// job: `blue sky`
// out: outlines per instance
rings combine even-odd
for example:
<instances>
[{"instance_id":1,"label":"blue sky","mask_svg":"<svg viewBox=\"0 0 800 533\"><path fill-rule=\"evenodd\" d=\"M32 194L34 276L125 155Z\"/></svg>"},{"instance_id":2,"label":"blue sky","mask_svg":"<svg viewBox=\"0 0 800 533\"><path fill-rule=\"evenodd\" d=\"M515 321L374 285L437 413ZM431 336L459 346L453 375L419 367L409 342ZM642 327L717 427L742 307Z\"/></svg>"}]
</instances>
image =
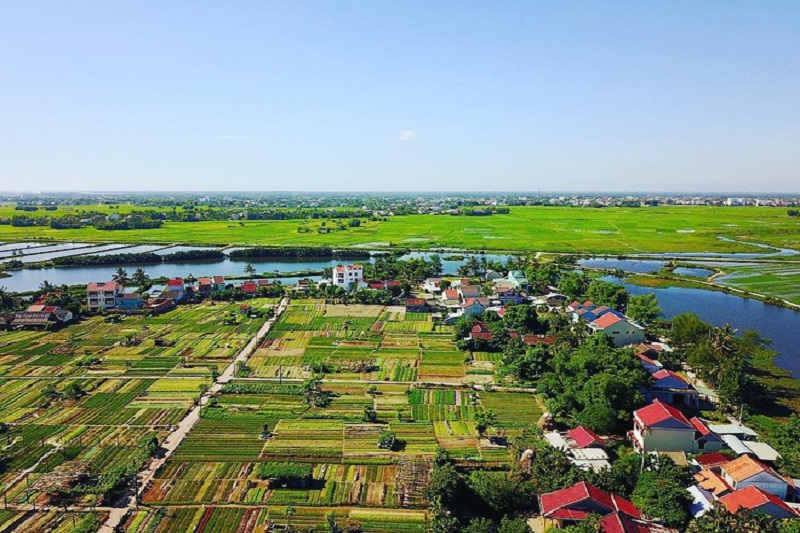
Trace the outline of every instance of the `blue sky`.
<instances>
[{"instance_id":1,"label":"blue sky","mask_svg":"<svg viewBox=\"0 0 800 533\"><path fill-rule=\"evenodd\" d=\"M428 190L800 192L800 2L638 2L340 1L46 2L31 0L0 5L0 190L288 190L377 191Z\"/></svg>"}]
</instances>

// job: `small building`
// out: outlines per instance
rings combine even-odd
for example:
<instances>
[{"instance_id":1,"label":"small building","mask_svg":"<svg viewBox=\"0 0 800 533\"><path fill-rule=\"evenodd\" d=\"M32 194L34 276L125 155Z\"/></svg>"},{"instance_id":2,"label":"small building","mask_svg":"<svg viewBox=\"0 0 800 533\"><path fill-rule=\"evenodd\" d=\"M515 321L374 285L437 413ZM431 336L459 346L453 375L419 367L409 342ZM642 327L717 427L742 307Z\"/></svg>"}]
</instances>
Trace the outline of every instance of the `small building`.
<instances>
[{"instance_id":1,"label":"small building","mask_svg":"<svg viewBox=\"0 0 800 533\"><path fill-rule=\"evenodd\" d=\"M754 512L759 512L776 519L792 519L800 517L797 512L784 501L778 497L756 486L749 486L743 489L735 491L720 498L721 503L731 514L736 514L742 510Z\"/></svg>"},{"instance_id":2,"label":"small building","mask_svg":"<svg viewBox=\"0 0 800 533\"><path fill-rule=\"evenodd\" d=\"M619 317L615 312L608 312L588 324L589 329L594 333L603 333L609 336L617 347L644 342L645 336L644 328L634 323Z\"/></svg>"},{"instance_id":3,"label":"small building","mask_svg":"<svg viewBox=\"0 0 800 533\"><path fill-rule=\"evenodd\" d=\"M473 285L459 285L457 288L458 294L462 301L466 301L471 298L477 298L481 296L481 290L479 286Z\"/></svg>"},{"instance_id":4,"label":"small building","mask_svg":"<svg viewBox=\"0 0 800 533\"><path fill-rule=\"evenodd\" d=\"M502 274L494 270L490 270L492 269L486 271L483 277L484 280L488 282L495 281L503 278Z\"/></svg>"},{"instance_id":5,"label":"small building","mask_svg":"<svg viewBox=\"0 0 800 533\"><path fill-rule=\"evenodd\" d=\"M224 277L222 276L213 276L213 291L222 291L226 289L226 281Z\"/></svg>"},{"instance_id":6,"label":"small building","mask_svg":"<svg viewBox=\"0 0 800 533\"><path fill-rule=\"evenodd\" d=\"M452 308L459 308L461 303L459 297L457 289L444 289L441 294L440 299L445 307L449 309Z\"/></svg>"},{"instance_id":7,"label":"small building","mask_svg":"<svg viewBox=\"0 0 800 533\"><path fill-rule=\"evenodd\" d=\"M433 277L425 280L422 286L424 291L432 294L436 294L441 292L441 287L442 277Z\"/></svg>"},{"instance_id":8,"label":"small building","mask_svg":"<svg viewBox=\"0 0 800 533\"><path fill-rule=\"evenodd\" d=\"M486 298L468 298L461 306L462 312L464 316L479 316L483 314L486 310L489 304L488 299Z\"/></svg>"},{"instance_id":9,"label":"small building","mask_svg":"<svg viewBox=\"0 0 800 533\"><path fill-rule=\"evenodd\" d=\"M630 435L635 450L640 453L647 453L657 451L666 452L679 451L690 453L695 452L695 428L680 411L668 404L655 400L650 405L634 411L634 427Z\"/></svg>"},{"instance_id":10,"label":"small building","mask_svg":"<svg viewBox=\"0 0 800 533\"><path fill-rule=\"evenodd\" d=\"M333 277L332 282L334 286L341 287L347 290L349 290L363 280L363 266L359 264L352 264L354 265L336 266L333 271Z\"/></svg>"},{"instance_id":11,"label":"small building","mask_svg":"<svg viewBox=\"0 0 800 533\"><path fill-rule=\"evenodd\" d=\"M126 293L121 296L118 300L118 308L121 310L136 310L140 309L144 306L144 302L139 293Z\"/></svg>"},{"instance_id":12,"label":"small building","mask_svg":"<svg viewBox=\"0 0 800 533\"><path fill-rule=\"evenodd\" d=\"M631 518L639 520L644 518L642 514L630 501L615 494L603 491L583 481L563 489L539 495L539 506L541 514L545 520L545 526L561 528L576 524L588 518L592 515L606 516L619 513L626 515Z\"/></svg>"},{"instance_id":13,"label":"small building","mask_svg":"<svg viewBox=\"0 0 800 533\"><path fill-rule=\"evenodd\" d=\"M164 313L176 307L176 302L171 298L151 298L146 301L143 309L149 313L158 314Z\"/></svg>"},{"instance_id":14,"label":"small building","mask_svg":"<svg viewBox=\"0 0 800 533\"><path fill-rule=\"evenodd\" d=\"M198 279L198 294L202 296L206 296L210 294L210 293L214 291L214 283L211 277L202 277Z\"/></svg>"},{"instance_id":15,"label":"small building","mask_svg":"<svg viewBox=\"0 0 800 533\"><path fill-rule=\"evenodd\" d=\"M247 281L241 284L241 288L242 292L246 295L251 297L258 295L258 286L256 282L252 281Z\"/></svg>"},{"instance_id":16,"label":"small building","mask_svg":"<svg viewBox=\"0 0 800 533\"><path fill-rule=\"evenodd\" d=\"M756 487L765 492L776 496L783 500L787 499L794 491L793 482L784 478L767 465L747 455L743 455L722 465L720 474L732 489L736 491L749 487Z\"/></svg>"},{"instance_id":17,"label":"small building","mask_svg":"<svg viewBox=\"0 0 800 533\"><path fill-rule=\"evenodd\" d=\"M651 375L654 381L646 392L646 396L648 400L657 399L675 406L680 406L684 405L697 407L699 404L699 393L683 377L667 369L660 369Z\"/></svg>"},{"instance_id":18,"label":"small building","mask_svg":"<svg viewBox=\"0 0 800 533\"><path fill-rule=\"evenodd\" d=\"M723 440L709 428L705 421L694 416L690 421L695 430L695 452L709 454L713 455L713 452L717 452L723 448L724 444Z\"/></svg>"},{"instance_id":19,"label":"small building","mask_svg":"<svg viewBox=\"0 0 800 533\"><path fill-rule=\"evenodd\" d=\"M115 281L107 282L91 282L87 284L87 306L91 311L95 311L117 307L117 299L122 296L124 289L121 284Z\"/></svg>"},{"instance_id":20,"label":"small building","mask_svg":"<svg viewBox=\"0 0 800 533\"><path fill-rule=\"evenodd\" d=\"M429 308L425 299L419 298L407 298L405 305L406 312L417 313L425 313L429 311Z\"/></svg>"},{"instance_id":21,"label":"small building","mask_svg":"<svg viewBox=\"0 0 800 533\"><path fill-rule=\"evenodd\" d=\"M609 456L605 449L605 442L592 431L582 426L578 426L566 432L552 431L544 434L544 438L551 446L565 451L571 462L580 469L587 471L601 472L611 467Z\"/></svg>"},{"instance_id":22,"label":"small building","mask_svg":"<svg viewBox=\"0 0 800 533\"><path fill-rule=\"evenodd\" d=\"M529 288L529 282L524 272L520 270L512 270L508 272L507 279L510 284L516 288L520 290L527 291Z\"/></svg>"},{"instance_id":23,"label":"small building","mask_svg":"<svg viewBox=\"0 0 800 533\"><path fill-rule=\"evenodd\" d=\"M19 311L14 314L10 324L11 328L20 328L29 327L46 329L59 327L69 322L73 319L73 314L69 311L56 306L40 305L33 305L28 307L25 311Z\"/></svg>"},{"instance_id":24,"label":"small building","mask_svg":"<svg viewBox=\"0 0 800 533\"><path fill-rule=\"evenodd\" d=\"M527 296L516 289L512 287L502 286L496 286L492 295L492 299L499 301L501 305L514 304L521 304L527 302Z\"/></svg>"},{"instance_id":25,"label":"small building","mask_svg":"<svg viewBox=\"0 0 800 533\"><path fill-rule=\"evenodd\" d=\"M185 294L186 290L185 281L181 278L173 278L167 281L166 287L166 291L174 294L170 294L170 298L171 297L177 302L181 301Z\"/></svg>"}]
</instances>

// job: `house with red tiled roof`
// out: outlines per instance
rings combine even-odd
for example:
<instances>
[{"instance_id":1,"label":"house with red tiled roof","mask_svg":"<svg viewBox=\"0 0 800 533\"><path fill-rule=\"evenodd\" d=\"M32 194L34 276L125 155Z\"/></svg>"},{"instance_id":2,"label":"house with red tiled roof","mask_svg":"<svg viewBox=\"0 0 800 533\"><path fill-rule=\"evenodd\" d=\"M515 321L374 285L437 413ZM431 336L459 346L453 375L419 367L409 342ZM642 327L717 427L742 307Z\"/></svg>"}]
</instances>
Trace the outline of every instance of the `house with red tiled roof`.
<instances>
[{"instance_id":1,"label":"house with red tiled roof","mask_svg":"<svg viewBox=\"0 0 800 533\"><path fill-rule=\"evenodd\" d=\"M214 289L214 284L212 278L208 277L199 277L198 280L198 294L203 295L207 295L211 293Z\"/></svg>"},{"instance_id":2,"label":"house with red tiled roof","mask_svg":"<svg viewBox=\"0 0 800 533\"><path fill-rule=\"evenodd\" d=\"M601 448L605 447L605 442L597 434L581 425L580 425L567 432L568 437L574 441L577 448L585 448L596 447Z\"/></svg>"},{"instance_id":3,"label":"house with red tiled roof","mask_svg":"<svg viewBox=\"0 0 800 533\"><path fill-rule=\"evenodd\" d=\"M585 471L603 472L611 467L609 456L605 449L605 442L600 437L590 430L582 426L577 427L565 432L552 431L544 434L544 439L553 447L563 450L574 465Z\"/></svg>"},{"instance_id":4,"label":"house with red tiled roof","mask_svg":"<svg viewBox=\"0 0 800 533\"><path fill-rule=\"evenodd\" d=\"M663 368L651 374L653 381L649 388L645 391L645 395L648 400L658 399L664 402L677 406L687 405L695 407L699 405L699 395L697 391L686 379L672 371Z\"/></svg>"},{"instance_id":5,"label":"house with red tiled roof","mask_svg":"<svg viewBox=\"0 0 800 533\"><path fill-rule=\"evenodd\" d=\"M480 340L489 341L493 340L493 336L487 325L483 322L479 321L472 326L469 337L470 340Z\"/></svg>"},{"instance_id":6,"label":"house with red tiled roof","mask_svg":"<svg viewBox=\"0 0 800 533\"><path fill-rule=\"evenodd\" d=\"M592 333L603 333L609 336L617 347L644 342L645 336L644 328L632 322L621 317L619 313L613 312L606 312L606 313L590 322L586 325Z\"/></svg>"},{"instance_id":7,"label":"house with red tiled roof","mask_svg":"<svg viewBox=\"0 0 800 533\"><path fill-rule=\"evenodd\" d=\"M92 311L96 311L102 309L108 309L117 307L117 299L121 297L124 292L124 287L116 281L111 281L107 282L91 282L87 284L87 306Z\"/></svg>"},{"instance_id":8,"label":"house with red tiled roof","mask_svg":"<svg viewBox=\"0 0 800 533\"><path fill-rule=\"evenodd\" d=\"M440 299L445 307L450 308L456 308L460 307L461 303L459 297L458 291L455 289L446 289L441 292Z\"/></svg>"},{"instance_id":9,"label":"house with red tiled roof","mask_svg":"<svg viewBox=\"0 0 800 533\"><path fill-rule=\"evenodd\" d=\"M213 290L218 291L220 291L225 290L226 286L226 281L224 277L225 276L213 276Z\"/></svg>"},{"instance_id":10,"label":"house with red tiled roof","mask_svg":"<svg viewBox=\"0 0 800 533\"><path fill-rule=\"evenodd\" d=\"M694 477L698 487L717 498L733 492L732 488L726 481L719 472L717 467L714 469L703 469L696 473Z\"/></svg>"},{"instance_id":11,"label":"house with red tiled roof","mask_svg":"<svg viewBox=\"0 0 800 533\"><path fill-rule=\"evenodd\" d=\"M407 298L405 304L406 312L415 313L424 313L429 311L429 308L425 299L421 298Z\"/></svg>"},{"instance_id":12,"label":"house with red tiled roof","mask_svg":"<svg viewBox=\"0 0 800 533\"><path fill-rule=\"evenodd\" d=\"M535 346L540 344L548 346L554 344L556 340L556 335L551 335L529 334L523 336L523 342L528 346Z\"/></svg>"},{"instance_id":13,"label":"house with red tiled roof","mask_svg":"<svg viewBox=\"0 0 800 533\"><path fill-rule=\"evenodd\" d=\"M759 461L747 455L743 455L725 464L720 467L721 477L736 491L749 487L756 487L767 493L772 494L782 499L787 499L794 490L794 485L792 481L781 476L770 467Z\"/></svg>"},{"instance_id":14,"label":"house with red tiled roof","mask_svg":"<svg viewBox=\"0 0 800 533\"><path fill-rule=\"evenodd\" d=\"M634 519L644 519L642 513L629 501L615 494L603 491L585 482L578 482L571 486L554 492L539 495L539 506L541 514L544 518L546 526L564 527L577 524L592 515L606 516L611 514L620 513Z\"/></svg>"},{"instance_id":15,"label":"house with red tiled roof","mask_svg":"<svg viewBox=\"0 0 800 533\"><path fill-rule=\"evenodd\" d=\"M730 512L734 514L744 510L762 513L777 519L785 519L800 518L800 515L780 498L756 486L750 486L736 491L719 498L722 505Z\"/></svg>"},{"instance_id":16,"label":"house with red tiled roof","mask_svg":"<svg viewBox=\"0 0 800 533\"><path fill-rule=\"evenodd\" d=\"M245 294L249 296L255 296L258 292L258 285L253 281L247 281L241 284L241 289Z\"/></svg>"},{"instance_id":17,"label":"house with red tiled roof","mask_svg":"<svg viewBox=\"0 0 800 533\"><path fill-rule=\"evenodd\" d=\"M688 453L695 451L695 428L685 416L677 409L656 399L653 403L634 412L634 429L629 433L635 450L641 453L656 451L668 452L675 451L682 451Z\"/></svg>"}]
</instances>

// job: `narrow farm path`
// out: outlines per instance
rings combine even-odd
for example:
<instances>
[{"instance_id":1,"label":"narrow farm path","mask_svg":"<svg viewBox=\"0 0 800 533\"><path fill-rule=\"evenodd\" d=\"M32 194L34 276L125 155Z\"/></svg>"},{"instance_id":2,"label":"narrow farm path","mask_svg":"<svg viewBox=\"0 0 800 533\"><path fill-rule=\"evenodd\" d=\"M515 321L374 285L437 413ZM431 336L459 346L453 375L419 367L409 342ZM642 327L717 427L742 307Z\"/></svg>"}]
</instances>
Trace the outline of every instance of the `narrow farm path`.
<instances>
[{"instance_id":1,"label":"narrow farm path","mask_svg":"<svg viewBox=\"0 0 800 533\"><path fill-rule=\"evenodd\" d=\"M157 471L170 457L200 419L201 410L208 402L211 396L217 393L234 377L238 363L245 363L280 315L287 307L289 302L287 298L283 298L275 311L274 317L265 322L256 334L219 376L213 385L201 396L199 401L178 424L176 429L169 434L161 444L161 452L159 456L151 460L137 476L136 494L125 497L111 510L108 518L98 531L101 533L113 533L129 511L137 507L139 498L154 478Z\"/></svg>"}]
</instances>

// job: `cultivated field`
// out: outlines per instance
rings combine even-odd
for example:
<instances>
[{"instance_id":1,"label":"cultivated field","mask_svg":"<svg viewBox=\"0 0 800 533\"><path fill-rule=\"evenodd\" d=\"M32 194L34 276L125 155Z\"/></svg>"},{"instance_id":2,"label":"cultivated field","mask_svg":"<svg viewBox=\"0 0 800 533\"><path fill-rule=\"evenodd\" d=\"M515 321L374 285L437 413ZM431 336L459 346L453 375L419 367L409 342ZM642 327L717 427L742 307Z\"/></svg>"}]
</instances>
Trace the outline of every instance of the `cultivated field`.
<instances>
[{"instance_id":1,"label":"cultivated field","mask_svg":"<svg viewBox=\"0 0 800 533\"><path fill-rule=\"evenodd\" d=\"M784 209L751 207L682 207L614 208L512 207L510 214L486 216L415 215L392 217L385 221L363 223L361 227L321 234L315 232L321 221L306 222L302 220L229 222L225 221L208 221L188 223L166 222L162 228L145 230L101 231L91 227L73 230L57 230L46 227L15 227L0 224L0 240L25 241L38 238L66 241L147 243L154 242L203 244L218 243L236 244L360 246L365 247L405 246L416 248L449 247L476 250L503 250L605 253L679 252L760 252L764 250L745 245L719 240L720 236L782 247L793 247L800 241L800 221L788 217ZM298 234L298 226L306 225L312 231Z\"/></svg>"}]
</instances>

